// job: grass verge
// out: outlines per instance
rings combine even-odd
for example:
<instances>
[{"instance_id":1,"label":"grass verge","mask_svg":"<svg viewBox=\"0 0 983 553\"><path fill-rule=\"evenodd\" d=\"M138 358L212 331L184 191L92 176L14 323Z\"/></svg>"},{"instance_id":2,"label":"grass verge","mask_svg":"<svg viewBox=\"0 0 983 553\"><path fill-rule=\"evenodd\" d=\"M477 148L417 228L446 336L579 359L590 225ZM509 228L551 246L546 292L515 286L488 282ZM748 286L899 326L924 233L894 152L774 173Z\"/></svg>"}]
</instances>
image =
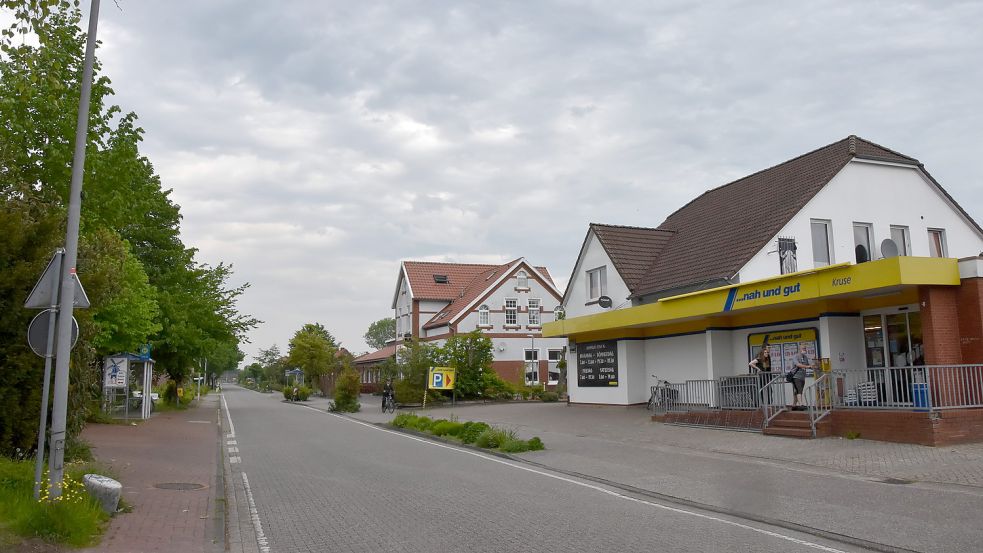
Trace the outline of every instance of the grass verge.
<instances>
[{"instance_id":1,"label":"grass verge","mask_svg":"<svg viewBox=\"0 0 983 553\"><path fill-rule=\"evenodd\" d=\"M518 453L546 449L540 437L534 437L528 441L519 439L515 430L491 426L483 422L470 421L462 423L455 420L439 419L435 420L426 416L420 416L413 413L400 413L389 424L394 427L414 430L431 434L466 444L472 444L478 447L497 450L507 453Z\"/></svg>"}]
</instances>

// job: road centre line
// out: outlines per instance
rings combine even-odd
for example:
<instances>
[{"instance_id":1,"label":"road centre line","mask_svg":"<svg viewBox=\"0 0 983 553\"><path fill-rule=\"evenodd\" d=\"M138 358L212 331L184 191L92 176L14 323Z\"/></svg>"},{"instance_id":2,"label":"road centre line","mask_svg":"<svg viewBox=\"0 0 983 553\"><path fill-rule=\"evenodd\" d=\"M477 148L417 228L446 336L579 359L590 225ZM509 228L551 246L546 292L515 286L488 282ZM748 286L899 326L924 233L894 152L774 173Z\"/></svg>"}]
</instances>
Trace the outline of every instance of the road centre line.
<instances>
[{"instance_id":1,"label":"road centre line","mask_svg":"<svg viewBox=\"0 0 983 553\"><path fill-rule=\"evenodd\" d=\"M324 411L313 407L300 405L304 408L324 415L328 415L375 430L391 434L432 446L438 447L465 454L564 482L586 488L621 499L680 514L687 515L732 526L787 541L829 553L847 553L844 551L802 539L702 513L665 505L629 496L615 491L562 476L538 470L484 454L428 440L407 434L382 428L378 426L351 418Z\"/></svg>"}]
</instances>

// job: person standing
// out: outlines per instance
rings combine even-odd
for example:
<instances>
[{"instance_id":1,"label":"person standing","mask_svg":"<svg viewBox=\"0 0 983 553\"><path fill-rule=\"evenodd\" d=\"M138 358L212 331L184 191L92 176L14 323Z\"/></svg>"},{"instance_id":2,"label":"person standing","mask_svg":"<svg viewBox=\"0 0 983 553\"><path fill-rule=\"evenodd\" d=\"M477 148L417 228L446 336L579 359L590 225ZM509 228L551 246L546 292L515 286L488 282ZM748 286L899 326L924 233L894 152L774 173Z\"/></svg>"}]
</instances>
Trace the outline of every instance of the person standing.
<instances>
[{"instance_id":1,"label":"person standing","mask_svg":"<svg viewBox=\"0 0 983 553\"><path fill-rule=\"evenodd\" d=\"M759 389L764 389L764 401L766 405L771 405L772 401L772 396L769 384L772 378L772 367L769 347L767 343L762 346L755 358L749 363L749 367L758 374Z\"/></svg>"},{"instance_id":2,"label":"person standing","mask_svg":"<svg viewBox=\"0 0 983 553\"><path fill-rule=\"evenodd\" d=\"M794 396L793 403L793 409L804 405L802 394L808 369L812 368L813 364L807 353L805 344L800 344L799 351L794 360L794 367L791 374L791 381L793 385L793 392Z\"/></svg>"}]
</instances>

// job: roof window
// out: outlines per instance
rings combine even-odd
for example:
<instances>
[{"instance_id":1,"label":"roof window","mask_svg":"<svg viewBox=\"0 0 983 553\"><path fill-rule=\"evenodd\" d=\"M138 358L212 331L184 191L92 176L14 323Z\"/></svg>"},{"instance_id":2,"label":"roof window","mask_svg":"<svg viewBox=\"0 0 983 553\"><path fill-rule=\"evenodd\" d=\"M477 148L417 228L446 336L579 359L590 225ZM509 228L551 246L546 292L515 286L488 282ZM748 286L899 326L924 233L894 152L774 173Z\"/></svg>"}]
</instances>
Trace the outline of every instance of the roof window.
<instances>
[{"instance_id":1,"label":"roof window","mask_svg":"<svg viewBox=\"0 0 983 553\"><path fill-rule=\"evenodd\" d=\"M435 283L441 284L445 284L449 283L449 279L447 275L434 274L433 277Z\"/></svg>"}]
</instances>

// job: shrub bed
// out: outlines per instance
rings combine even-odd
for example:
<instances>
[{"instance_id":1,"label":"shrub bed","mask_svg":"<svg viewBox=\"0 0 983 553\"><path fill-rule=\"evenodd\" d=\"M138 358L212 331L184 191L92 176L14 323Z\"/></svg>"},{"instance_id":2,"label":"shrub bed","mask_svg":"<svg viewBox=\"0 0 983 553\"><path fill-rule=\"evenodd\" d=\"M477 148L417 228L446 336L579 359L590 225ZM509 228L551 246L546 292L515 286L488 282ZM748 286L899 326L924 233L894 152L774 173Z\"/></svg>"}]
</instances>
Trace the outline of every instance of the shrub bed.
<instances>
[{"instance_id":1,"label":"shrub bed","mask_svg":"<svg viewBox=\"0 0 983 553\"><path fill-rule=\"evenodd\" d=\"M489 449L495 449L508 453L516 453L528 451L535 451L544 449L544 445L540 437L534 437L528 441L519 439L515 430L491 426L483 422L468 421L462 423L455 420L439 419L435 420L430 417L417 415L410 413L400 413L389 424L394 427L420 431Z\"/></svg>"}]
</instances>

